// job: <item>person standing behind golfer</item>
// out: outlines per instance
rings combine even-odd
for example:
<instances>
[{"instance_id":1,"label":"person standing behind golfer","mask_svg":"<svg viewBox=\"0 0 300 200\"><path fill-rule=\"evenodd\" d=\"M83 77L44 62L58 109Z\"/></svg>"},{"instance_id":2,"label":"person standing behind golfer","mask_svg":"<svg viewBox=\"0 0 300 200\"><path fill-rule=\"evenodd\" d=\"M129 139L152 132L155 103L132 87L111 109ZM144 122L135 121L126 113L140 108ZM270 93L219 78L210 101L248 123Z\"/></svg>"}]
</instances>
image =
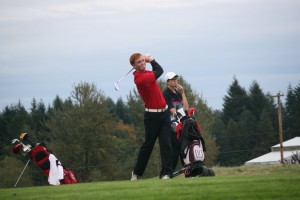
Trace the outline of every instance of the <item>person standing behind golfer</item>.
<instances>
[{"instance_id":1,"label":"person standing behind golfer","mask_svg":"<svg viewBox=\"0 0 300 200\"><path fill-rule=\"evenodd\" d=\"M165 80L167 84L167 88L165 89L163 93L165 98L168 105L168 108L171 120L176 119L177 113L179 109L183 108L184 112L187 113L189 109L189 105L183 88L182 86L178 84L178 77L179 77L176 73L172 72L168 72L165 76ZM177 126L173 122L172 125L175 126L174 128L172 128L171 140L173 152L172 159L172 167L173 171L175 171L180 153L180 145L178 140L176 136L176 130L175 132L176 127Z\"/></svg>"},{"instance_id":2,"label":"person standing behind golfer","mask_svg":"<svg viewBox=\"0 0 300 200\"><path fill-rule=\"evenodd\" d=\"M144 102L145 109L144 116L145 140L140 148L136 163L132 173L131 180L138 180L144 173L157 138L159 139L160 152L162 168L160 174L160 178L165 179L169 179L172 175L172 150L170 138L171 134L171 129L169 113L167 111L168 106L167 105L163 95L156 80L163 74L163 70L153 57L147 55L143 55L139 53L135 53L130 56L130 63L136 71L133 73L135 84L140 95ZM152 65L152 71L146 69L146 64L149 63Z\"/></svg>"}]
</instances>

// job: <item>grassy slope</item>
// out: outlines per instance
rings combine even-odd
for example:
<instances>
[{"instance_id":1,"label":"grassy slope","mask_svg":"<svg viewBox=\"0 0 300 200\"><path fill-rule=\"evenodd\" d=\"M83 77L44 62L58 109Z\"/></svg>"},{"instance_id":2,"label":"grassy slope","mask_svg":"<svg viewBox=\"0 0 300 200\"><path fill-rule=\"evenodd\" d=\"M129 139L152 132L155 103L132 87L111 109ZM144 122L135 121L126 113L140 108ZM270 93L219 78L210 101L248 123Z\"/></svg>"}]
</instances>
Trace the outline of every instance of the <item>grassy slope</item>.
<instances>
[{"instance_id":1,"label":"grassy slope","mask_svg":"<svg viewBox=\"0 0 300 200\"><path fill-rule=\"evenodd\" d=\"M247 166L228 168L214 168L217 177L185 178L181 176L170 180L148 179L135 182L127 181L100 182L90 183L84 183L72 185L35 187L8 189L0 189L0 200L9 199L119 199L183 199L267 199L299 199L300 193L300 165L293 166Z\"/></svg>"}]
</instances>

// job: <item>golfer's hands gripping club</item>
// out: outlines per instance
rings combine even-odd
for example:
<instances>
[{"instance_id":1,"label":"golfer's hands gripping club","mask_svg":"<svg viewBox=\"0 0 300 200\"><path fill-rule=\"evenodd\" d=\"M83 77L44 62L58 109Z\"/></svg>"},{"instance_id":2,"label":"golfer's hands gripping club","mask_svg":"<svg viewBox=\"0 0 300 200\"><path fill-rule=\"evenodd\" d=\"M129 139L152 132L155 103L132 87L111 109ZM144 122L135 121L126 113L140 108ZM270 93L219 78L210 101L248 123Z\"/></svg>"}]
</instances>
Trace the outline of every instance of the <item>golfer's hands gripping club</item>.
<instances>
[{"instance_id":1,"label":"golfer's hands gripping club","mask_svg":"<svg viewBox=\"0 0 300 200\"><path fill-rule=\"evenodd\" d=\"M148 53L149 54L145 54L143 55L146 63L150 63L153 59L154 60L153 56L152 56Z\"/></svg>"}]
</instances>

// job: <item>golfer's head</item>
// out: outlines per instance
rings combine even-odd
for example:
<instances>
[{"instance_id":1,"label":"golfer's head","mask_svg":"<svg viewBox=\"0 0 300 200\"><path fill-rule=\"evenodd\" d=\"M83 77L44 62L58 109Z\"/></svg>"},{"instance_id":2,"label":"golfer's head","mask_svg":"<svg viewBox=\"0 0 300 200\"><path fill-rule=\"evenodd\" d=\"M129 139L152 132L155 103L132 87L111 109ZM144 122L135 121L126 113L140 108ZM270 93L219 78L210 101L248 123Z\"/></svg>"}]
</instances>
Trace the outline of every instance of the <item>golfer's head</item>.
<instances>
[{"instance_id":1,"label":"golfer's head","mask_svg":"<svg viewBox=\"0 0 300 200\"><path fill-rule=\"evenodd\" d=\"M176 73L172 72L168 72L165 76L165 81L167 82L172 81L176 81L178 78L179 77Z\"/></svg>"},{"instance_id":2,"label":"golfer's head","mask_svg":"<svg viewBox=\"0 0 300 200\"><path fill-rule=\"evenodd\" d=\"M131 55L129 60L131 65L135 68L136 71L144 71L146 67L146 64L144 56L140 53L135 53Z\"/></svg>"}]
</instances>

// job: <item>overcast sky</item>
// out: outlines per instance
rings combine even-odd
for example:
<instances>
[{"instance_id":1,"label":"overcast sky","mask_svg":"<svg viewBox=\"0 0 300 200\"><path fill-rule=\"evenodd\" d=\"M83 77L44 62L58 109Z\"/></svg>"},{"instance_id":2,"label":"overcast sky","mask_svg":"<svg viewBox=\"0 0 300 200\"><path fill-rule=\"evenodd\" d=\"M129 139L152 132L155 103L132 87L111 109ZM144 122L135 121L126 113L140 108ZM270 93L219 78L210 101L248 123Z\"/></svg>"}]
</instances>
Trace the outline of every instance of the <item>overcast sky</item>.
<instances>
[{"instance_id":1,"label":"overcast sky","mask_svg":"<svg viewBox=\"0 0 300 200\"><path fill-rule=\"evenodd\" d=\"M299 84L300 78L300 0L294 0L130 0L0 0L0 112L5 107L20 101L28 110L33 97L38 101L42 100L48 107L57 95L64 99L70 96L74 85L83 82L95 83L98 89L103 90L105 95L115 100L121 96L126 102L126 97L135 86L132 73L120 82L120 91L114 91L114 83L131 69L128 61L130 54L136 52L151 53L162 66L166 72L173 71L181 75L191 84L192 88L200 94L212 109L222 109L223 99L235 76L241 84L247 91L253 81L257 81L264 92L275 94L281 90L285 94L290 83L294 88Z\"/></svg>"}]
</instances>

